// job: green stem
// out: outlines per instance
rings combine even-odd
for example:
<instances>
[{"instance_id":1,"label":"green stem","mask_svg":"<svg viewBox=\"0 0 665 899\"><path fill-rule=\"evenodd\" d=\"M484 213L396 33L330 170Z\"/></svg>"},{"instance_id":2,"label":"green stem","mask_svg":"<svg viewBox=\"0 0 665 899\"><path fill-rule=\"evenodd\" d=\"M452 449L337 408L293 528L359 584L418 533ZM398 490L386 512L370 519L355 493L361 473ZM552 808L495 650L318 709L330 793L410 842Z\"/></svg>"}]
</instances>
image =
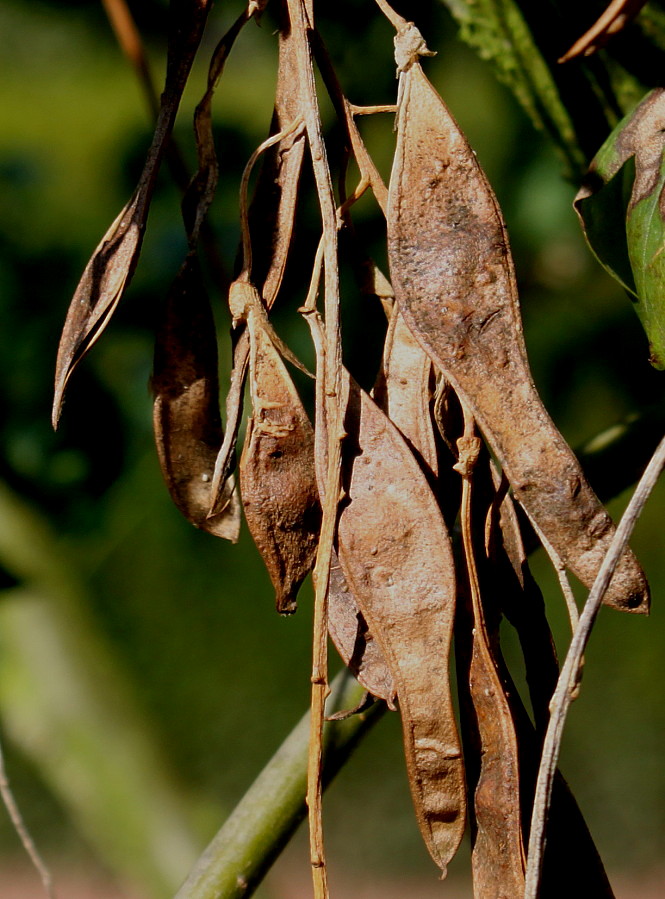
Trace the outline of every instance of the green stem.
<instances>
[{"instance_id":1,"label":"green stem","mask_svg":"<svg viewBox=\"0 0 665 899\"><path fill-rule=\"evenodd\" d=\"M89 603L65 549L43 518L0 482L0 562L22 585L3 592L0 607L0 713L6 738L34 762L79 829L109 867L128 881L140 884L147 895L158 897L171 895L196 854L203 814L208 821L214 809L186 795L170 772L169 763L157 735L151 733L124 672L88 610Z\"/></svg>"},{"instance_id":2,"label":"green stem","mask_svg":"<svg viewBox=\"0 0 665 899\"><path fill-rule=\"evenodd\" d=\"M204 852L177 894L176 899L240 899L251 895L306 815L305 797L307 780L307 765L310 716L308 712L271 759ZM366 710L339 721L328 721L324 727L324 786L328 784L344 764L356 746L381 716L386 706L382 703L375 703ZM364 694L363 689L348 672L343 671L334 679L326 708L328 714L339 709L353 708L361 702Z\"/></svg>"}]
</instances>

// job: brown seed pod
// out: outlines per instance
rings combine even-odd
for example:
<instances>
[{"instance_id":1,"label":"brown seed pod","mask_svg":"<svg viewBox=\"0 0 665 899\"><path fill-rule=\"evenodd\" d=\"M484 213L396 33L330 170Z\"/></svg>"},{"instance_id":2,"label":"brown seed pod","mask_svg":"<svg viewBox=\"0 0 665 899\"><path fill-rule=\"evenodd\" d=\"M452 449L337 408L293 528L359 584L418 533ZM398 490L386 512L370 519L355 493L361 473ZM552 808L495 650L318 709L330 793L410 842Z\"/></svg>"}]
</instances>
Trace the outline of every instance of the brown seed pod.
<instances>
[{"instance_id":1,"label":"brown seed pod","mask_svg":"<svg viewBox=\"0 0 665 899\"><path fill-rule=\"evenodd\" d=\"M566 564L586 586L591 588L615 528L589 485L576 458L545 411L532 380L524 346L514 273L503 221L493 193L466 140L417 62L411 62L401 74L397 145L389 192L388 237L391 278L396 298L408 326L472 412L499 459L518 499ZM642 570L631 552L626 550L606 596L606 603L622 610L647 611L648 587Z\"/></svg>"},{"instance_id":2,"label":"brown seed pod","mask_svg":"<svg viewBox=\"0 0 665 899\"><path fill-rule=\"evenodd\" d=\"M338 524L338 553L343 572L364 616L389 665L395 681L402 719L406 760L417 817L428 850L444 873L463 836L465 819L464 769L450 693L448 661L455 605L455 574L449 538L441 514L423 472L401 434L369 397L346 375L349 386L347 411L344 424L349 437L344 441L344 483L348 499L343 505Z\"/></svg>"},{"instance_id":3,"label":"brown seed pod","mask_svg":"<svg viewBox=\"0 0 665 899\"><path fill-rule=\"evenodd\" d=\"M211 484L216 456L223 437L219 408L216 334L212 315L196 255L190 252L169 292L156 335L154 367L151 383L154 396L153 420L156 443L163 475L174 503L192 524L215 535L237 542L240 525L240 507L232 482L228 482L225 502L217 515L208 517L211 495Z\"/></svg>"},{"instance_id":4,"label":"brown seed pod","mask_svg":"<svg viewBox=\"0 0 665 899\"><path fill-rule=\"evenodd\" d=\"M461 530L467 577L460 591L464 610L456 626L456 652L461 685L462 720L465 734L465 753L468 759L472 746L473 762L468 762L469 788L473 795L472 860L474 895L507 899L522 895L524 888L525 853L522 833L521 780L517 733L509 699L509 690L499 669L498 628L500 617L497 608L485 608L489 598L496 598L495 591L482 591L476 557L477 543L474 539L473 502L474 476L480 458L481 464L488 465L489 457L481 452L482 444L476 433L472 417L465 411L465 430L458 442L459 458L455 468L462 476Z\"/></svg>"},{"instance_id":5,"label":"brown seed pod","mask_svg":"<svg viewBox=\"0 0 665 899\"><path fill-rule=\"evenodd\" d=\"M291 132L267 150L249 211L248 231L251 235L252 277L259 288L265 309L271 310L281 286L292 238L305 143L302 133ZM242 416L243 394L249 356L249 336L245 328L239 328L233 335L233 363L231 382L226 401L226 434L215 465L212 510L215 511L224 498L224 485L235 463L236 442ZM279 63L271 134L277 134L287 130L300 113L299 97L294 87L297 83L297 66L293 36L284 4L280 4Z\"/></svg>"},{"instance_id":6,"label":"brown seed pod","mask_svg":"<svg viewBox=\"0 0 665 899\"><path fill-rule=\"evenodd\" d=\"M359 683L367 689L373 696L385 700L391 709L395 709L396 689L391 671L379 645L371 632L345 579L336 553L333 552L330 571L328 597L328 621L329 633L342 659Z\"/></svg>"},{"instance_id":7,"label":"brown seed pod","mask_svg":"<svg viewBox=\"0 0 665 899\"><path fill-rule=\"evenodd\" d=\"M429 409L429 382L432 364L406 327L398 311L394 308L386 340L383 365L374 389L374 400L399 429L423 465L433 474L436 470L436 452ZM386 659L369 628L347 583L335 555L331 568L329 591L329 632L344 662L358 680L373 695L383 699L393 708L396 695L395 684Z\"/></svg>"},{"instance_id":8,"label":"brown seed pod","mask_svg":"<svg viewBox=\"0 0 665 899\"><path fill-rule=\"evenodd\" d=\"M432 362L406 325L397 307L393 307L392 313L386 338L382 371L374 391L374 398L379 406L402 433L427 471L436 476L438 467L437 452L431 408L433 371Z\"/></svg>"},{"instance_id":9,"label":"brown seed pod","mask_svg":"<svg viewBox=\"0 0 665 899\"><path fill-rule=\"evenodd\" d=\"M247 326L250 337L250 380L253 414L249 421L239 472L242 501L249 530L263 558L276 591L276 606L279 613L295 612L297 591L314 564L321 515L314 466L314 433L297 392L260 313L248 313ZM254 302L261 303L256 293Z\"/></svg>"}]
</instances>

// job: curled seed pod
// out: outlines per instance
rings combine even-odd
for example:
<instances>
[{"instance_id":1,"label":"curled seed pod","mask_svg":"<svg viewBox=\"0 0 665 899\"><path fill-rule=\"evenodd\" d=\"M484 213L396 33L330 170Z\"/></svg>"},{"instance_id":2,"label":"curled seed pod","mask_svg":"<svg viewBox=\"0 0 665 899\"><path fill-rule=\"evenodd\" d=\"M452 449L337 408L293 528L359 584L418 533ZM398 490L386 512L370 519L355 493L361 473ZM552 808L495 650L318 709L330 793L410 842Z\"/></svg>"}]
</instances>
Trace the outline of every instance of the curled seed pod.
<instances>
[{"instance_id":1,"label":"curled seed pod","mask_svg":"<svg viewBox=\"0 0 665 899\"><path fill-rule=\"evenodd\" d=\"M214 322L196 256L190 252L169 292L157 332L153 375L151 383L154 396L153 419L156 443L163 475L175 504L192 524L213 534L237 542L240 525L240 507L231 481L228 485L224 503L219 513L209 518L212 475L217 454L223 436L219 409L216 336Z\"/></svg>"},{"instance_id":2,"label":"curled seed pod","mask_svg":"<svg viewBox=\"0 0 665 899\"><path fill-rule=\"evenodd\" d=\"M305 142L302 133L290 133L267 151L249 211L253 279L258 285L266 309L271 310L279 291L286 266L294 225ZM226 434L215 465L212 510L216 510L224 496L224 485L235 463L236 442L242 414L243 394L249 355L249 335L242 327L233 334L233 364L230 387L226 402ZM294 87L297 83L297 64L294 39L283 3L280 7L279 60L275 102L271 132L279 133L290 125L300 113L299 99Z\"/></svg>"},{"instance_id":3,"label":"curled seed pod","mask_svg":"<svg viewBox=\"0 0 665 899\"><path fill-rule=\"evenodd\" d=\"M459 459L455 467L463 479L461 514L462 541L468 578L460 592L464 611L456 626L456 645L461 688L461 706L469 711L462 715L470 792L473 797L472 860L474 891L478 896L491 896L506 899L523 894L525 859L522 832L521 779L517 732L508 696L509 690L501 674L498 661L498 625L501 615L487 603L489 598L496 599L494 591L482 591L474 537L473 509L474 477L479 462L486 465L490 459L481 452L482 443L476 435L473 420L465 412L465 433L458 441Z\"/></svg>"},{"instance_id":4,"label":"curled seed pod","mask_svg":"<svg viewBox=\"0 0 665 899\"><path fill-rule=\"evenodd\" d=\"M518 499L566 564L590 588L614 533L614 526L586 480L579 463L546 412L534 386L526 358L512 261L498 204L471 148L419 65L411 59L401 73L397 145L389 192L388 239L391 279L399 307L413 333L472 412L499 459ZM630 551L625 551L604 601L622 610L647 611L648 587L642 570Z\"/></svg>"},{"instance_id":5,"label":"curled seed pod","mask_svg":"<svg viewBox=\"0 0 665 899\"><path fill-rule=\"evenodd\" d=\"M549 715L548 705L558 674L556 655L541 596L529 572L514 505L504 482L484 451L474 470L473 487L473 511L476 521L486 518L484 547L478 527L475 541L489 646L505 691L515 728L519 750L520 799L524 828L528 827L528 816L533 800L533 790L541 749L541 741ZM553 798L548 821L548 840L545 860L546 874L543 887L549 897L564 895L568 888L570 860L574 859L580 894L610 899L613 895L602 864L582 815L562 776L557 770L554 780ZM499 627L502 610L518 631L524 654L526 673L536 724L535 730L507 669L500 647ZM497 826L498 842L483 853L473 848L474 882L478 884L479 895L502 895L495 879L506 871L500 861L505 842L500 820ZM465 754L469 779L472 783L478 766L467 746L465 733ZM521 895L522 863L509 876L518 881L518 888L506 895ZM456 657L462 662L469 654L458 639L456 624ZM458 684L467 682L468 666L458 677ZM463 694L459 701L463 710L465 703ZM463 728L467 720L462 713ZM485 893L479 886L486 883Z\"/></svg>"}]
</instances>

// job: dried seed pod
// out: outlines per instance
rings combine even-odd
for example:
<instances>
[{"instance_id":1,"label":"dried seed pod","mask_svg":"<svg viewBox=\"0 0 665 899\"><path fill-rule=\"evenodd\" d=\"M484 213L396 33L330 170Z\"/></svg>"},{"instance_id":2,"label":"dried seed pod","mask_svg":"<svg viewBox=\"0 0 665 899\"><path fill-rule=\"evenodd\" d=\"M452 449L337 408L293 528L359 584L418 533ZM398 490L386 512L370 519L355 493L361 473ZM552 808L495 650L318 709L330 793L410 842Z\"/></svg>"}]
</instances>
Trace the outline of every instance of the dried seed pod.
<instances>
[{"instance_id":1,"label":"dried seed pod","mask_svg":"<svg viewBox=\"0 0 665 899\"><path fill-rule=\"evenodd\" d=\"M464 611L456 626L456 646L463 715L462 720L465 736L465 750L469 742L474 752L466 751L469 789L473 794L472 862L474 895L509 899L523 894L525 859L522 833L521 782L517 733L508 696L508 690L501 675L495 653L498 649L499 610L485 607L487 593L481 589L474 537L472 494L475 490L474 475L478 462L487 465L489 460L481 451L481 442L475 434L473 419L465 411L465 432L458 441L459 459L455 467L463 479L461 515L462 541L467 571L467 580L461 593Z\"/></svg>"},{"instance_id":2,"label":"dried seed pod","mask_svg":"<svg viewBox=\"0 0 665 899\"><path fill-rule=\"evenodd\" d=\"M98 338L108 323L132 277L139 255L149 208L159 168L170 137L182 94L201 38L212 0L190 0L174 5L169 38L166 84L162 97L154 135L138 185L132 197L108 230L87 265L69 307L58 350L52 420L55 428L60 416L67 382L78 363Z\"/></svg>"},{"instance_id":3,"label":"dried seed pod","mask_svg":"<svg viewBox=\"0 0 665 899\"><path fill-rule=\"evenodd\" d=\"M222 512L212 517L208 517L211 495L212 474L217 453L223 437L219 410L216 331L196 255L190 252L170 290L157 331L153 374L151 383L154 396L153 420L158 453L163 475L175 504L191 523L215 535L237 542L240 525L240 507L230 481Z\"/></svg>"},{"instance_id":4,"label":"dried seed pod","mask_svg":"<svg viewBox=\"0 0 665 899\"><path fill-rule=\"evenodd\" d=\"M385 344L382 371L374 393L375 401L405 437L426 470L436 477L438 467L437 452L431 408L433 371L431 360L414 337L396 306L392 313Z\"/></svg>"},{"instance_id":5,"label":"dried seed pod","mask_svg":"<svg viewBox=\"0 0 665 899\"><path fill-rule=\"evenodd\" d=\"M444 872L463 836L465 817L465 794L463 762L450 693L448 658L454 614L455 574L449 538L441 514L423 473L403 437L370 398L351 381L344 425L349 436L344 443L344 479L348 501L343 505L338 524L338 552L344 575L374 636L388 662L395 681L402 719L407 767L418 821L429 852Z\"/></svg>"},{"instance_id":6,"label":"dried seed pod","mask_svg":"<svg viewBox=\"0 0 665 899\"><path fill-rule=\"evenodd\" d=\"M374 389L374 400L399 429L427 470L436 473L436 451L429 408L429 382L432 364L406 327L398 311L393 309L384 351L384 362ZM329 632L344 662L361 684L375 696L383 699L393 708L396 695L394 680L387 662L366 622L335 558L330 574L329 595Z\"/></svg>"},{"instance_id":7,"label":"dried seed pod","mask_svg":"<svg viewBox=\"0 0 665 899\"><path fill-rule=\"evenodd\" d=\"M328 623L330 635L343 661L362 686L366 688L373 696L385 700L391 709L395 709L396 689L392 674L379 645L370 631L353 594L349 588L338 560L337 554L333 552L330 571L328 595Z\"/></svg>"},{"instance_id":8,"label":"dried seed pod","mask_svg":"<svg viewBox=\"0 0 665 899\"><path fill-rule=\"evenodd\" d=\"M520 800L526 829L541 748L541 741L549 715L548 705L558 676L556 655L541 596L528 570L513 500L505 491L505 483L484 452L474 470L473 489L473 513L477 522L486 516L484 548L480 529L476 528L475 546L479 569L488 643L509 704L519 747ZM556 771L548 825L548 840L545 864L547 871L542 887L543 897L557 897L565 894L569 884L570 859L574 858L580 894L610 899L613 895L602 864L582 815L562 776ZM517 629L524 654L526 672L536 724L534 728L507 669L500 649L499 630L501 610ZM503 868L493 856L502 851L503 833L500 822L497 827L498 843L487 852L474 851L474 884L478 884L479 895L495 896L501 894L495 880ZM456 657L468 665L458 675L458 684L467 682L469 652L459 640L456 624ZM468 749L465 734L465 755L469 780L473 781L479 766ZM467 723L463 690L460 699L463 729ZM522 889L517 890L506 895L521 895ZM483 882L488 886L484 893L480 887ZM519 867L514 874L521 878Z\"/></svg>"},{"instance_id":9,"label":"dried seed pod","mask_svg":"<svg viewBox=\"0 0 665 899\"><path fill-rule=\"evenodd\" d=\"M249 421L239 472L242 501L249 530L263 558L276 591L276 608L282 614L295 612L297 591L314 564L320 523L320 511L314 466L314 433L293 383L259 315L249 313L247 325L250 338L250 379L253 413Z\"/></svg>"},{"instance_id":10,"label":"dried seed pod","mask_svg":"<svg viewBox=\"0 0 665 899\"><path fill-rule=\"evenodd\" d=\"M567 565L590 588L614 533L614 526L589 485L576 458L545 411L532 380L524 346L513 267L503 222L495 197L466 140L418 63L412 60L401 74L397 145L389 192L388 233L391 279L399 307L413 333L468 406L500 460L516 496ZM647 611L648 587L643 572L631 552L625 552L606 596L606 603L623 610Z\"/></svg>"}]
</instances>

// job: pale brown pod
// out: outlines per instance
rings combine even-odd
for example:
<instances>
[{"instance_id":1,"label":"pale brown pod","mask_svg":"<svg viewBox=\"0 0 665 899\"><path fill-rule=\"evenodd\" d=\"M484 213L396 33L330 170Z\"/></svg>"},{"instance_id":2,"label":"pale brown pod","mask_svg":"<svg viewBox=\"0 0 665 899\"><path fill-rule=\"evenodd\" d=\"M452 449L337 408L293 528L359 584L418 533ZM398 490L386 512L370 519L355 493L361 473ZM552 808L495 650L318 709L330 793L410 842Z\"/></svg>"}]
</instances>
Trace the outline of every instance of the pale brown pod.
<instances>
[{"instance_id":1,"label":"pale brown pod","mask_svg":"<svg viewBox=\"0 0 665 899\"><path fill-rule=\"evenodd\" d=\"M433 371L432 362L406 325L396 305L392 312L385 344L382 371L373 393L376 402L408 441L427 471L436 476L438 468L437 452L431 408Z\"/></svg>"},{"instance_id":2,"label":"pale brown pod","mask_svg":"<svg viewBox=\"0 0 665 899\"><path fill-rule=\"evenodd\" d=\"M474 542L481 579L486 638L509 704L519 747L519 796L523 813L528 815L533 797L533 787L541 750L541 741L549 714L548 706L558 674L556 655L541 595L529 572L514 505L494 464L484 450L473 472L473 512L476 522ZM547 897L565 896L570 888L570 871L575 870L576 889L580 895L610 899L613 895L602 864L581 813L562 776L556 772L552 805L550 810L546 859ZM498 840L474 839L472 825L474 884L479 896L517 895L521 895L522 865L513 864L519 852L512 852L512 861L506 857L508 823L502 809L482 806L485 829L493 824ZM499 629L501 610L517 629L524 654L525 669L536 725L535 730L507 668L501 652ZM493 767L509 764L508 760L488 759L477 739L473 750L466 744L468 730L465 734L465 755L469 780L473 782L479 767L485 767L485 780ZM469 650L464 645L456 626L456 658L464 667L458 671L458 685L468 682ZM500 798L511 776L499 773L493 780L498 789L496 805L514 802L518 797L510 793ZM462 688L460 700L464 733L469 722L464 713L466 699ZM472 715L472 730L483 713L480 709ZM474 636L468 626L465 637L469 642ZM484 536L480 525L483 518L487 521ZM476 688L480 701L484 702L479 683ZM480 814L476 801L475 815Z\"/></svg>"},{"instance_id":3,"label":"pale brown pod","mask_svg":"<svg viewBox=\"0 0 665 899\"><path fill-rule=\"evenodd\" d=\"M153 372L151 383L154 398L153 420L156 443L163 475L174 503L192 524L215 535L237 542L240 525L240 507L230 482L222 512L208 518L214 462L223 436L219 409L216 336L214 322L196 256L189 254L168 294L157 329Z\"/></svg>"},{"instance_id":4,"label":"pale brown pod","mask_svg":"<svg viewBox=\"0 0 665 899\"><path fill-rule=\"evenodd\" d=\"M276 609L283 614L295 612L298 589L314 564L321 516L314 466L314 433L291 378L261 319L250 312L248 320L251 347L250 356L250 378L253 412L249 422L239 469L241 496L248 527L266 565L276 593Z\"/></svg>"},{"instance_id":5,"label":"pale brown pod","mask_svg":"<svg viewBox=\"0 0 665 899\"><path fill-rule=\"evenodd\" d=\"M431 362L406 327L397 310L393 308L385 344L383 364L373 392L375 401L399 429L428 471L436 472L437 458L429 406L429 383L432 367ZM341 657L357 679L373 695L385 700L393 707L396 694L395 685L390 669L351 592L335 555L331 566L329 592L329 632Z\"/></svg>"},{"instance_id":6,"label":"pale brown pod","mask_svg":"<svg viewBox=\"0 0 665 899\"><path fill-rule=\"evenodd\" d=\"M578 462L544 408L532 380L525 352L512 259L499 206L470 146L417 62L411 61L401 73L397 144L389 192L388 243L391 279L399 307L415 336L472 412L503 467L518 500L574 574L590 589L614 533L614 525L589 485ZM630 551L625 552L604 601L618 609L647 612L649 603L648 586L640 566Z\"/></svg>"},{"instance_id":7,"label":"pale brown pod","mask_svg":"<svg viewBox=\"0 0 665 899\"><path fill-rule=\"evenodd\" d=\"M376 405L345 373L348 395L345 429L343 478L346 498L342 505L338 528L338 553L344 576L394 676L402 720L407 767L418 822L429 852L444 873L459 845L465 828L465 790L463 761L451 697L448 665L455 604L455 574L450 541L441 514L423 472L401 434Z\"/></svg>"},{"instance_id":8,"label":"pale brown pod","mask_svg":"<svg viewBox=\"0 0 665 899\"><path fill-rule=\"evenodd\" d=\"M375 697L385 700L391 709L395 708L396 691L394 679L382 650L371 632L346 581L336 553L333 550L329 579L328 602L328 621L329 633L342 660L361 685Z\"/></svg>"}]
</instances>

